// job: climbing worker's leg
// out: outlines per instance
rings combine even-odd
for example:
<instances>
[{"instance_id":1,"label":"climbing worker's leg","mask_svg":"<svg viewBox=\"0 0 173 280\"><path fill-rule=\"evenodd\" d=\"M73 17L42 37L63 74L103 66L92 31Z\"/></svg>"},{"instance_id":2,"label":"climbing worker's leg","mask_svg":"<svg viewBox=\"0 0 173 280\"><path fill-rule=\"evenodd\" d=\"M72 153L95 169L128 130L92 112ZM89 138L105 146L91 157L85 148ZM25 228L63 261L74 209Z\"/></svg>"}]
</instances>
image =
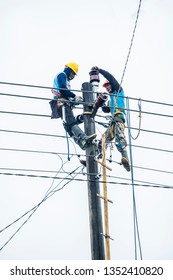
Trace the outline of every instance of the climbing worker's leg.
<instances>
[{"instance_id":1,"label":"climbing worker's leg","mask_svg":"<svg viewBox=\"0 0 173 280\"><path fill-rule=\"evenodd\" d=\"M111 143L114 138L115 132L115 125L113 124L109 126L106 130L104 134L105 134L105 149L107 149L109 143ZM98 148L98 153L97 158L100 159L102 158L102 140L100 139L98 143L97 150Z\"/></svg>"},{"instance_id":2,"label":"climbing worker's leg","mask_svg":"<svg viewBox=\"0 0 173 280\"><path fill-rule=\"evenodd\" d=\"M72 110L68 104L64 104L62 108L62 116L64 127L65 129L68 133L80 147L81 149L85 150L87 146L91 144L92 140L96 138L96 134L95 133L89 136L86 135L80 128L77 124L78 123L76 119L73 114Z\"/></svg>"},{"instance_id":3,"label":"climbing worker's leg","mask_svg":"<svg viewBox=\"0 0 173 280\"><path fill-rule=\"evenodd\" d=\"M124 128L124 123L121 121L116 121L115 128L115 144L118 150L121 154L122 155L121 162L124 168L128 171L130 171L130 165L126 148L127 146L126 138L124 132L125 126Z\"/></svg>"},{"instance_id":4,"label":"climbing worker's leg","mask_svg":"<svg viewBox=\"0 0 173 280\"><path fill-rule=\"evenodd\" d=\"M127 153L126 148L124 148L124 149L121 153L122 156L121 161L121 162L125 169L129 172L130 170L130 165Z\"/></svg>"},{"instance_id":5,"label":"climbing worker's leg","mask_svg":"<svg viewBox=\"0 0 173 280\"><path fill-rule=\"evenodd\" d=\"M85 150L92 142L92 139L93 141L96 137L96 134L95 133L89 136L86 135L80 128L77 124L76 124L71 127L72 137L76 143L80 146L81 149Z\"/></svg>"}]
</instances>

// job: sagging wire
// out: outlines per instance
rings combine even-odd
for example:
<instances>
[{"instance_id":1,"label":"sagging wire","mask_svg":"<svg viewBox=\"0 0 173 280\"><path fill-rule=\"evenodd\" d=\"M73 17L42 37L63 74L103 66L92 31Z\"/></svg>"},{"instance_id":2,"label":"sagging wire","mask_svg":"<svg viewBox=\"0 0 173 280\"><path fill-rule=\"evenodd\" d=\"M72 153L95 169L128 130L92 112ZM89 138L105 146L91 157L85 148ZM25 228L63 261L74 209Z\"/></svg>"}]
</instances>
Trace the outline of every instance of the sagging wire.
<instances>
[{"instance_id":1,"label":"sagging wire","mask_svg":"<svg viewBox=\"0 0 173 280\"><path fill-rule=\"evenodd\" d=\"M8 228L17 222L32 211L32 212L29 216L22 224L11 236L4 244L0 249L1 252L3 249L13 238L20 230L29 220L33 215L36 211L41 205L44 202L53 195L57 192L61 190L68 184L73 180L74 180L76 176L77 176L82 172L80 171L74 175L72 179L67 182L60 188L56 189L64 180L68 178L69 175L71 175L78 170L82 166L79 166L76 168L71 172L64 178L63 178L55 188L51 190L52 186L53 186L54 180L53 181L50 188L47 191L43 199L35 206L31 209L24 213L24 214L1 230L0 229L0 233L1 233ZM60 171L62 167L63 166L61 166Z\"/></svg>"},{"instance_id":2,"label":"sagging wire","mask_svg":"<svg viewBox=\"0 0 173 280\"><path fill-rule=\"evenodd\" d=\"M138 118L139 116L139 119L138 132L136 136L137 137L133 137L131 133L131 130L129 129L130 136L133 140L137 140L138 136L139 137L141 130L141 123L142 113L141 104L141 100L139 97L138 102L139 114ZM127 110L129 113L130 115L130 111L129 100L130 99L126 98L126 104L129 106L126 106Z\"/></svg>"},{"instance_id":3,"label":"sagging wire","mask_svg":"<svg viewBox=\"0 0 173 280\"><path fill-rule=\"evenodd\" d=\"M131 170L131 174L132 188L133 206L133 211L134 229L134 236L135 254L135 260L137 260L137 238L138 240L139 250L140 254L140 258L142 261L142 250L141 246L139 230L138 223L137 211L135 195L134 182L133 162L132 151L131 139L130 126L131 128L130 119L130 113L128 109L127 118L128 129L129 143L130 160ZM129 100L127 97L126 101L126 105L129 109Z\"/></svg>"}]
</instances>

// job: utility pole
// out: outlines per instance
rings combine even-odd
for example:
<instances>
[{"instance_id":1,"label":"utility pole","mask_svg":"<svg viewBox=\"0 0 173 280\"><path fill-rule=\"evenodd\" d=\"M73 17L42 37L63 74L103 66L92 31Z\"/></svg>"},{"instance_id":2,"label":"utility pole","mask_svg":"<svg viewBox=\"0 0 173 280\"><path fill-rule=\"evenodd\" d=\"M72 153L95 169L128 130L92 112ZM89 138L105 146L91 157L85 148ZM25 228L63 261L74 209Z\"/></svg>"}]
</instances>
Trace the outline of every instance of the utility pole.
<instances>
[{"instance_id":1,"label":"utility pole","mask_svg":"<svg viewBox=\"0 0 173 280\"><path fill-rule=\"evenodd\" d=\"M98 166L95 160L96 154L96 148L94 144L91 144L86 150L86 166L87 170L88 190L89 213L90 227L91 252L92 260L105 260L104 242L103 229L102 219L101 202L99 198L98 199L98 194L100 194L100 188L98 179L97 174L98 176ZM92 91L92 86L90 82L86 82L82 84L83 97L85 102L84 107L84 129L86 134L89 135L95 133L95 124L91 117L92 107L93 106L89 105L94 103L94 99Z\"/></svg>"}]
</instances>

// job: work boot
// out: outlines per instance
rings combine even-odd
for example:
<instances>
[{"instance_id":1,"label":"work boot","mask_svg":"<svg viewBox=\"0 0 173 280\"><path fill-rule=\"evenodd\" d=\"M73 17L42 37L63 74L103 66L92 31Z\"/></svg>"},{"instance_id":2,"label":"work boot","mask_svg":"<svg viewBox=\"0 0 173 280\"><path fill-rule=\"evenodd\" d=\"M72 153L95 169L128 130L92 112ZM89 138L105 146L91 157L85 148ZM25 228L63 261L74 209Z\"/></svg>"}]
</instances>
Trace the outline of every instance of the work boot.
<instances>
[{"instance_id":1,"label":"work boot","mask_svg":"<svg viewBox=\"0 0 173 280\"><path fill-rule=\"evenodd\" d=\"M92 143L92 139L93 141L96 137L96 134L95 133L89 136L88 136L82 131L78 125L73 125L71 129L71 131L73 135L74 136L72 136L76 144L77 143L80 147L81 149L86 150L86 148Z\"/></svg>"},{"instance_id":2,"label":"work boot","mask_svg":"<svg viewBox=\"0 0 173 280\"><path fill-rule=\"evenodd\" d=\"M121 153L122 156L121 161L122 164L125 169L129 172L130 170L130 165L127 153L126 149L125 151L124 149Z\"/></svg>"}]
</instances>

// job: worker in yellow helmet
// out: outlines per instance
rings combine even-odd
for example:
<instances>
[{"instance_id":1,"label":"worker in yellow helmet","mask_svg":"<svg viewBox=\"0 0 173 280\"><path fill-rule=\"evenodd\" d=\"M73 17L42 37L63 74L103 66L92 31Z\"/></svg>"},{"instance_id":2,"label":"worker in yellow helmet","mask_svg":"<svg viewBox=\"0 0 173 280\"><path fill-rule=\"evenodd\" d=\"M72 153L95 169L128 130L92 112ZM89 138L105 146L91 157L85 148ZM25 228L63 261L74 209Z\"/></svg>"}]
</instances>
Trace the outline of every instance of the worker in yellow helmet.
<instances>
[{"instance_id":1,"label":"worker in yellow helmet","mask_svg":"<svg viewBox=\"0 0 173 280\"><path fill-rule=\"evenodd\" d=\"M100 68L96 66L91 67L92 72L94 70L101 74L106 79L103 85L102 85L107 91L110 95L110 99L108 103L108 104L103 106L102 109L104 113L111 113L112 117L112 120L109 127L107 129L105 133L106 143L110 143L114 138L115 140L115 144L122 157L121 162L124 167L127 171L130 171L130 165L127 153L126 146L127 148L127 143L124 131L126 119L125 114L124 92L123 88L121 86L112 74L111 74L107 71ZM99 141L98 150L99 148L100 158L102 155L102 148L101 141Z\"/></svg>"},{"instance_id":2,"label":"worker in yellow helmet","mask_svg":"<svg viewBox=\"0 0 173 280\"><path fill-rule=\"evenodd\" d=\"M80 147L81 149L85 150L86 148L92 141L96 136L95 134L88 136L82 131L78 125L83 122L83 115L79 115L75 117L72 110L74 107L74 101L78 105L83 101L82 97L77 95L70 90L70 81L77 75L79 68L78 64L74 62L70 62L66 64L65 63L65 67L63 71L58 73L55 77L53 83L53 87L52 91L53 95L53 100L50 101L51 110L52 110L51 118L62 118L64 127L67 132L74 140Z\"/></svg>"}]
</instances>

